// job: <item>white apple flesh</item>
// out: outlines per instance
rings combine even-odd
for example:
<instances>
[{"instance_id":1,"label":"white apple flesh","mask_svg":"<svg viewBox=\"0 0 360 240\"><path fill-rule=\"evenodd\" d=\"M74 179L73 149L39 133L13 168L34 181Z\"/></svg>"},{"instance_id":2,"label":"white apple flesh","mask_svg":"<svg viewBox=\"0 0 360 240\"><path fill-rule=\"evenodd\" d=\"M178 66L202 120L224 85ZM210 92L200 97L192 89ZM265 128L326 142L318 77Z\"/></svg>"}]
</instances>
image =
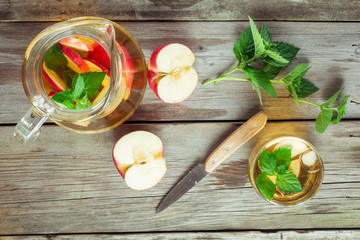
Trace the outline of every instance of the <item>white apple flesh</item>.
<instances>
[{"instance_id":1,"label":"white apple flesh","mask_svg":"<svg viewBox=\"0 0 360 240\"><path fill-rule=\"evenodd\" d=\"M162 155L163 145L159 137L149 132L143 131L136 131L123 136L115 145L113 151L113 160L119 172L124 179L129 188L136 190L143 190L148 189L156 185L162 179L166 172L166 162Z\"/></svg>"},{"instance_id":2,"label":"white apple flesh","mask_svg":"<svg viewBox=\"0 0 360 240\"><path fill-rule=\"evenodd\" d=\"M181 44L175 43L165 45L155 50L150 57L148 64L148 79L150 87L161 100L168 103L178 103L187 99L193 93L198 81L198 75L193 66L195 59L193 52L187 47Z\"/></svg>"},{"instance_id":3,"label":"white apple flesh","mask_svg":"<svg viewBox=\"0 0 360 240\"><path fill-rule=\"evenodd\" d=\"M280 142L274 147L274 151L278 149L279 148L287 146L291 146L292 147L291 156L292 158L307 150L308 148L306 144L300 141L291 139L287 139Z\"/></svg>"}]
</instances>

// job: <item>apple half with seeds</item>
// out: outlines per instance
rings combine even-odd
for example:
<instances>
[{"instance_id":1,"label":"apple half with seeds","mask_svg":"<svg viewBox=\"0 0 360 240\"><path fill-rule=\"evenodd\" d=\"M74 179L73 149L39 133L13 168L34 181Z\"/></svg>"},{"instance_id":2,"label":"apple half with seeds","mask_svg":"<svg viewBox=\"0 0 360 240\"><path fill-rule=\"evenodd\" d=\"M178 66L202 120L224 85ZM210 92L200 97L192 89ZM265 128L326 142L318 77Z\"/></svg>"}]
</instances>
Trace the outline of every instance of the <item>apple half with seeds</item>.
<instances>
[{"instance_id":1,"label":"apple half with seeds","mask_svg":"<svg viewBox=\"0 0 360 240\"><path fill-rule=\"evenodd\" d=\"M192 51L186 46L176 43L172 43L163 46L155 50L150 57L148 64L148 79L150 87L158 97L161 100L168 103L178 103L183 101L191 95L197 85L198 79L198 75L195 69L192 67L195 61L195 57Z\"/></svg>"},{"instance_id":2,"label":"apple half with seeds","mask_svg":"<svg viewBox=\"0 0 360 240\"><path fill-rule=\"evenodd\" d=\"M165 160L163 157L163 145L160 138L152 133L145 131L135 131L124 136L118 140L113 149L113 157L114 163L120 174L124 179L128 187L135 190L143 190L148 189L156 185L164 176L167 169Z\"/></svg>"}]
</instances>

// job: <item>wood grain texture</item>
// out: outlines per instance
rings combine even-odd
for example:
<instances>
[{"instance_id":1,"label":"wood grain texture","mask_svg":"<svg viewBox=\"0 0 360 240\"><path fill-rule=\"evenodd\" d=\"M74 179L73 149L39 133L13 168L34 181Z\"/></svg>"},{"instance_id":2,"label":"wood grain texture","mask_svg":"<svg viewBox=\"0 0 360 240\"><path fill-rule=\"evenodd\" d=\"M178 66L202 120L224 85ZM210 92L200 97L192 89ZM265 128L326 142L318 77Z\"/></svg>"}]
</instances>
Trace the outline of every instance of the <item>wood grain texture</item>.
<instances>
[{"instance_id":1,"label":"wood grain texture","mask_svg":"<svg viewBox=\"0 0 360 240\"><path fill-rule=\"evenodd\" d=\"M82 240L89 240L93 239L104 240L137 240L141 239L154 240L162 240L166 239L171 240L187 240L191 239L204 240L246 240L250 239L263 240L288 240L307 239L318 240L322 239L331 240L336 240L340 239L345 240L351 240L360 238L360 231L354 230L332 231L281 231L273 233L269 233L253 231L247 232L201 232L193 233L189 232L177 233L158 233L136 234L106 234L88 235L84 234L80 235L47 235L43 236L39 235L33 236L0 236L0 240L69 240L73 239Z\"/></svg>"},{"instance_id":2,"label":"wood grain texture","mask_svg":"<svg viewBox=\"0 0 360 240\"><path fill-rule=\"evenodd\" d=\"M83 135L70 132L56 126L44 126L38 140L30 145L21 145L11 135L12 127L0 127L0 235L82 233L103 233L193 231L254 229L291 229L360 228L360 173L360 124L355 121L344 121L342 128L331 128L323 134L314 133L312 128L313 122L270 123L251 141L247 143L171 207L156 216L155 208L164 195L191 167L205 159L225 137L235 130L240 124L224 123L163 124L125 124L109 132L95 135ZM268 204L255 192L248 180L247 159L254 144L278 133L302 137L314 144L323 158L325 170L323 185L315 197L302 205L286 208ZM135 130L144 130L152 132L159 136L164 144L164 156L167 161L168 170L163 180L155 187L149 190L140 192L128 189L112 162L111 151L116 140L125 134Z\"/></svg>"},{"instance_id":3,"label":"wood grain texture","mask_svg":"<svg viewBox=\"0 0 360 240\"><path fill-rule=\"evenodd\" d=\"M274 98L266 93L263 94L263 106L260 106L256 93L248 83L240 82L221 82L215 86L211 84L201 87L201 83L218 76L236 65L236 61L232 49L241 31L248 27L248 23L244 22L121 22L120 24L131 32L142 48L147 60L154 49L164 44L174 42L182 43L190 47L196 55L195 67L199 75L199 83L193 94L185 101L179 104L167 104L160 101L148 87L143 100L138 110L129 120L133 121L230 120L246 120L262 109L270 119L282 120L287 119L315 119L320 110L316 107L303 104L299 107L289 98L286 90L282 87L276 85L278 98ZM354 102L360 102L360 67L360 55L356 53L357 47L352 45L360 43L358 23L306 23L266 22L272 34L274 40L281 40L301 48L293 64L284 70L284 74L288 73L296 64L309 63L312 67L305 76L321 89L307 99L318 103L322 103L344 85L345 89L343 95L348 94L352 96L345 118L360 118L360 105ZM23 56L30 41L43 29L53 23L0 23L0 93L2 97L0 103L0 123L17 123L30 106L24 93L21 82L21 68Z\"/></svg>"},{"instance_id":4,"label":"wood grain texture","mask_svg":"<svg viewBox=\"0 0 360 240\"><path fill-rule=\"evenodd\" d=\"M91 0L87 1L76 0L72 1L53 1L39 0L40 1L31 0L25 1L17 0L0 1L0 20L7 21L37 21L66 19L83 16L94 16L103 17L116 20L138 20L142 21L147 20L247 20L247 16L249 15L258 20L281 20L322 21L360 21L360 15L359 10L360 6L359 1L346 0L342 1L320 0L309 1L305 0L290 1L282 0L277 0L267 1L265 5L262 1L240 0L225 0L221 1L207 0L188 0L178 1L156 0L144 0L134 1L128 0L118 1L114 0L104 1Z\"/></svg>"}]
</instances>

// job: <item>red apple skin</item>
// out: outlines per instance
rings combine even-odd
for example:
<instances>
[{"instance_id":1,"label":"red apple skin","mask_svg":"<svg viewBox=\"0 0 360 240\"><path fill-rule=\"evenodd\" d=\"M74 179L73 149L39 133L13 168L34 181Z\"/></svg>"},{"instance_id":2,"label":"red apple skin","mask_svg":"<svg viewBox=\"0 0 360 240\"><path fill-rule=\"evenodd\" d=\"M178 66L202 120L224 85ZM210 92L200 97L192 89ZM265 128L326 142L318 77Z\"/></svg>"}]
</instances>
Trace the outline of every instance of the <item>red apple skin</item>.
<instances>
[{"instance_id":1,"label":"red apple skin","mask_svg":"<svg viewBox=\"0 0 360 240\"><path fill-rule=\"evenodd\" d=\"M59 44L60 47L64 55L65 55L78 66L82 74L83 73L90 71L89 67L88 66L79 55L70 48L63 45Z\"/></svg>"},{"instance_id":2,"label":"red apple skin","mask_svg":"<svg viewBox=\"0 0 360 240\"><path fill-rule=\"evenodd\" d=\"M86 42L74 37L67 37L69 38L65 38L59 41L59 44L64 45L68 47L82 51L87 51L85 52L91 51L93 50L93 46L92 43Z\"/></svg>"},{"instance_id":3,"label":"red apple skin","mask_svg":"<svg viewBox=\"0 0 360 240\"><path fill-rule=\"evenodd\" d=\"M164 45L156 49L151 55L149 59L148 65L148 69L149 69L155 72L159 72L159 70L157 66L156 60L159 53L163 48L171 44L167 44L165 45Z\"/></svg>"},{"instance_id":4,"label":"red apple skin","mask_svg":"<svg viewBox=\"0 0 360 240\"><path fill-rule=\"evenodd\" d=\"M158 84L158 77L157 73L152 70L148 70L148 79L149 85L150 87L159 99L161 99L159 95L158 94L157 88Z\"/></svg>"},{"instance_id":5,"label":"red apple skin","mask_svg":"<svg viewBox=\"0 0 360 240\"><path fill-rule=\"evenodd\" d=\"M88 52L88 53L87 57L93 59L97 61L101 64L106 68L110 70L110 58L108 54L103 47L99 44L95 42L91 45L93 46L93 50Z\"/></svg>"},{"instance_id":6,"label":"red apple skin","mask_svg":"<svg viewBox=\"0 0 360 240\"><path fill-rule=\"evenodd\" d=\"M97 66L104 72L106 72L106 75L110 77L110 71L98 62L92 59L89 58L87 58L83 60L86 60L92 63Z\"/></svg>"},{"instance_id":7,"label":"red apple skin","mask_svg":"<svg viewBox=\"0 0 360 240\"><path fill-rule=\"evenodd\" d=\"M126 74L127 78L127 88L131 88L133 82L134 74L134 67L133 62L128 51L127 50L122 44L120 44L116 41L117 48L120 53L123 53L124 59L121 59L126 62L124 63L125 69L123 69L123 72Z\"/></svg>"},{"instance_id":8,"label":"red apple skin","mask_svg":"<svg viewBox=\"0 0 360 240\"><path fill-rule=\"evenodd\" d=\"M65 90L67 90L63 88L59 85L48 75L44 69L43 67L42 70L42 75L47 82L52 86L50 87L53 87L56 92L60 92Z\"/></svg>"}]
</instances>

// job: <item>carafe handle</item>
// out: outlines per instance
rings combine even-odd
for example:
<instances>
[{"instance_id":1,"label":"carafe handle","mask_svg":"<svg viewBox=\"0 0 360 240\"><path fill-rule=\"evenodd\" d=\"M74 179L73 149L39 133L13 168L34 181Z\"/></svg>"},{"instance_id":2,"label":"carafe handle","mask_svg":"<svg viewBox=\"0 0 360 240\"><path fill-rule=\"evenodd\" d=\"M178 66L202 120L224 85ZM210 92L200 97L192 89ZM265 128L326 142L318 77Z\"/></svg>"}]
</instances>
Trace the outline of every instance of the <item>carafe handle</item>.
<instances>
[{"instance_id":1,"label":"carafe handle","mask_svg":"<svg viewBox=\"0 0 360 240\"><path fill-rule=\"evenodd\" d=\"M33 103L34 106L30 108L28 112L24 115L20 121L15 127L13 133L14 137L23 142L24 143L28 143L34 140L39 136L40 132L40 128L45 122L49 117L51 113L55 110L54 108L50 108L45 112L41 111L41 116L36 110L35 112L36 107L40 105L43 106L44 100L41 96L37 96Z\"/></svg>"}]
</instances>

